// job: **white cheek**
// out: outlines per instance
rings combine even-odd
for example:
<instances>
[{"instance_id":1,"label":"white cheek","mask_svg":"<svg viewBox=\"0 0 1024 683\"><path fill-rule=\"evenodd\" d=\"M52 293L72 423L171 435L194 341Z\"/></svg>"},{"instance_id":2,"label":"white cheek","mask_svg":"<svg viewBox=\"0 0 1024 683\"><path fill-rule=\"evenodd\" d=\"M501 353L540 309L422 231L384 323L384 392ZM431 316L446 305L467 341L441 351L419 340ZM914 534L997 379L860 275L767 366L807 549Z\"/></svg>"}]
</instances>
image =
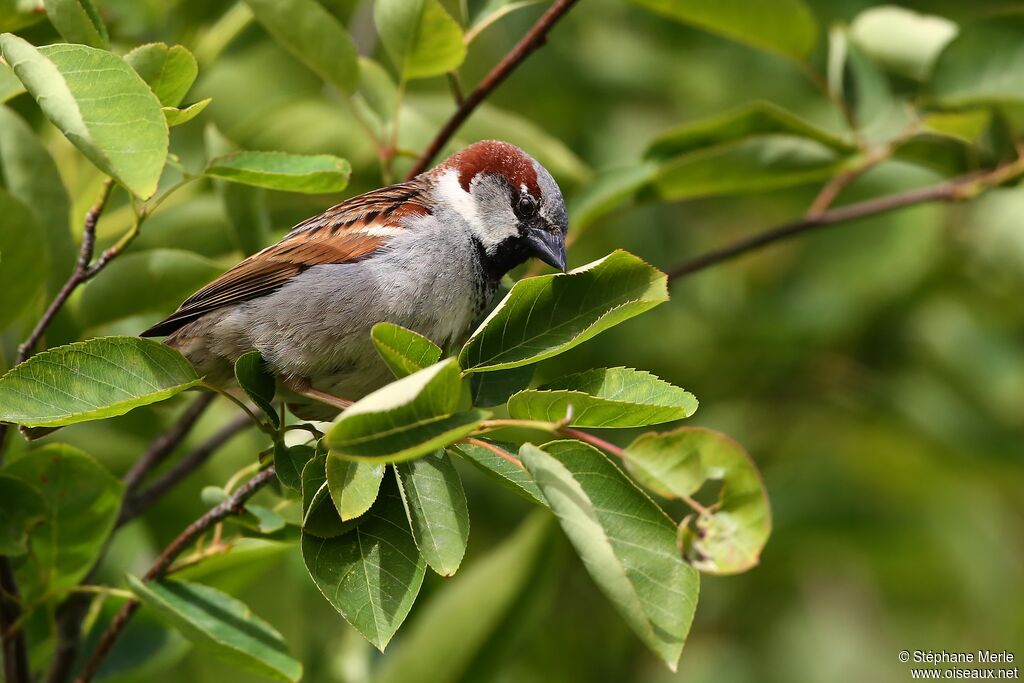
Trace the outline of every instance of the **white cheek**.
<instances>
[{"instance_id":1,"label":"white cheek","mask_svg":"<svg viewBox=\"0 0 1024 683\"><path fill-rule=\"evenodd\" d=\"M470 194L465 191L459 182L457 170L451 169L442 174L438 186L438 192L448 207L450 207L464 219L466 223L477 231L483 232L484 225L479 213L477 204Z\"/></svg>"}]
</instances>

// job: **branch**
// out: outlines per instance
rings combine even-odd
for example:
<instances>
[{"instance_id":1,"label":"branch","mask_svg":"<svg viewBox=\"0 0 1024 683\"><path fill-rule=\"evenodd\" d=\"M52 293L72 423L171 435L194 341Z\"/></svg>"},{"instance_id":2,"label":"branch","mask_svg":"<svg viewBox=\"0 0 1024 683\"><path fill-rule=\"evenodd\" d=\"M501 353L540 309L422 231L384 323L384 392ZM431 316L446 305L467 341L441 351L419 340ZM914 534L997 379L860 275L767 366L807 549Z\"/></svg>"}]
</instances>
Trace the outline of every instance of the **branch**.
<instances>
[{"instance_id":1,"label":"branch","mask_svg":"<svg viewBox=\"0 0 1024 683\"><path fill-rule=\"evenodd\" d=\"M238 489L234 494L210 510L183 531L161 554L143 577L143 581L150 582L164 577L174 560L201 535L214 525L231 515L239 514L243 511L245 502L275 477L275 467L270 466L252 478ZM76 679L76 683L88 683L94 676L140 604L137 600L131 600L122 607L102 635L96 648L86 663L80 676Z\"/></svg>"},{"instance_id":2,"label":"branch","mask_svg":"<svg viewBox=\"0 0 1024 683\"><path fill-rule=\"evenodd\" d=\"M21 617L20 595L9 559L5 557L0 557L0 634L2 634L3 680L9 683L27 683L31 682L26 643L23 630L17 625Z\"/></svg>"},{"instance_id":3,"label":"branch","mask_svg":"<svg viewBox=\"0 0 1024 683\"><path fill-rule=\"evenodd\" d=\"M803 218L742 239L736 242L684 263L667 272L670 281L686 276L779 241L818 229L919 204L938 201L954 201L971 198L988 189L999 185L1024 173L1024 158L1020 158L983 174L971 174L938 184L872 199L809 215Z\"/></svg>"},{"instance_id":4,"label":"branch","mask_svg":"<svg viewBox=\"0 0 1024 683\"><path fill-rule=\"evenodd\" d=\"M165 432L157 437L124 476L122 480L124 484L126 497L132 495L148 472L161 463L188 434L201 416L216 397L215 393L204 393L199 396L183 413L179 420Z\"/></svg>"},{"instance_id":5,"label":"branch","mask_svg":"<svg viewBox=\"0 0 1024 683\"><path fill-rule=\"evenodd\" d=\"M211 455L229 440L253 424L247 414L239 414L208 439L184 457L159 478L147 487L125 497L116 527L119 528L147 510L167 492L208 460Z\"/></svg>"},{"instance_id":6,"label":"branch","mask_svg":"<svg viewBox=\"0 0 1024 683\"><path fill-rule=\"evenodd\" d=\"M579 0L556 0L527 33L460 104L408 173L406 179L410 179L424 171L469 116L529 55L544 44L548 33L555 23Z\"/></svg>"}]
</instances>

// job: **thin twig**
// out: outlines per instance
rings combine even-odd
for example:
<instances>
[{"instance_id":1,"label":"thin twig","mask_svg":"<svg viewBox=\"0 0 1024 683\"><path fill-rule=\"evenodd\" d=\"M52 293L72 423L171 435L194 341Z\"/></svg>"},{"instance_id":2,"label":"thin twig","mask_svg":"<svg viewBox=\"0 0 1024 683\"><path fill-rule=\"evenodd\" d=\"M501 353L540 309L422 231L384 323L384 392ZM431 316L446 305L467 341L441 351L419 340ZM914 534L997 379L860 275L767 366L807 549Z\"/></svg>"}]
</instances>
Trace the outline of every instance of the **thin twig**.
<instances>
[{"instance_id":1,"label":"thin twig","mask_svg":"<svg viewBox=\"0 0 1024 683\"><path fill-rule=\"evenodd\" d=\"M158 436L138 459L122 479L125 489L125 496L131 496L138 487L142 480L151 470L162 462L185 438L198 420L216 397L216 393L203 393L193 401L176 422L165 432Z\"/></svg>"},{"instance_id":2,"label":"thin twig","mask_svg":"<svg viewBox=\"0 0 1024 683\"><path fill-rule=\"evenodd\" d=\"M452 94L457 106L461 106L465 102L465 98L460 77L457 71L451 71L447 73L447 78Z\"/></svg>"},{"instance_id":3,"label":"thin twig","mask_svg":"<svg viewBox=\"0 0 1024 683\"><path fill-rule=\"evenodd\" d=\"M555 23L579 0L556 0L527 33L487 75L462 102L425 150L409 172L406 179L410 179L425 170L469 116L529 55L544 44L548 33Z\"/></svg>"},{"instance_id":4,"label":"thin twig","mask_svg":"<svg viewBox=\"0 0 1024 683\"><path fill-rule=\"evenodd\" d=\"M182 458L151 484L124 499L120 515L117 522L117 528L122 526L146 511L166 493L208 460L220 447L240 432L253 424L247 414L238 414L208 439Z\"/></svg>"},{"instance_id":5,"label":"thin twig","mask_svg":"<svg viewBox=\"0 0 1024 683\"><path fill-rule=\"evenodd\" d=\"M829 210L814 216L809 216L753 235L684 263L667 272L670 282L771 244L806 232L918 204L939 201L954 201L971 198L989 188L997 186L1024 173L1024 161L1019 159L985 173L965 175L953 180L896 194L871 199Z\"/></svg>"},{"instance_id":6,"label":"thin twig","mask_svg":"<svg viewBox=\"0 0 1024 683\"><path fill-rule=\"evenodd\" d=\"M239 514L243 511L245 502L275 477L275 468L271 466L255 476L238 489L234 494L213 508L189 526L165 549L142 578L146 582L157 580L164 576L176 558L199 537L214 525L231 515ZM76 679L77 683L88 683L98 671L103 661L141 603L136 600L131 600L122 607L102 635L96 648L86 663L80 676Z\"/></svg>"},{"instance_id":7,"label":"thin twig","mask_svg":"<svg viewBox=\"0 0 1024 683\"><path fill-rule=\"evenodd\" d=\"M2 634L2 648L4 680L10 683L30 683L30 671L26 643L23 630L17 625L21 618L20 595L9 559L5 557L0 557L0 634Z\"/></svg>"}]
</instances>

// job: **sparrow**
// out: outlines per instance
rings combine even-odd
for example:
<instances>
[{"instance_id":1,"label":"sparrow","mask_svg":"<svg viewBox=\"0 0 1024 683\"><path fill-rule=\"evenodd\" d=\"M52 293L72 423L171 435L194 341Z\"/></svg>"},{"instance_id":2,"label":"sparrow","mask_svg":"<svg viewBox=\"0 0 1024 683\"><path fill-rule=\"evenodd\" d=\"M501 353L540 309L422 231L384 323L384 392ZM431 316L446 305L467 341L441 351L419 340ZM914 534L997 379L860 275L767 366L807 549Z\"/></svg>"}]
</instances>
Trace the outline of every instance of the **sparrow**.
<instances>
[{"instance_id":1,"label":"sparrow","mask_svg":"<svg viewBox=\"0 0 1024 683\"><path fill-rule=\"evenodd\" d=\"M409 328L444 347L460 340L488 306L506 272L533 256L564 273L566 262L567 213L560 189L548 171L522 149L502 141L476 142L414 179L356 196L296 225L278 242L250 256L192 295L171 315L143 332L141 336L166 336L165 343L181 352L210 383L227 385L232 381L234 362L244 353L257 350L285 390L339 409L394 379L374 349L369 330L382 320Z\"/></svg>"}]
</instances>

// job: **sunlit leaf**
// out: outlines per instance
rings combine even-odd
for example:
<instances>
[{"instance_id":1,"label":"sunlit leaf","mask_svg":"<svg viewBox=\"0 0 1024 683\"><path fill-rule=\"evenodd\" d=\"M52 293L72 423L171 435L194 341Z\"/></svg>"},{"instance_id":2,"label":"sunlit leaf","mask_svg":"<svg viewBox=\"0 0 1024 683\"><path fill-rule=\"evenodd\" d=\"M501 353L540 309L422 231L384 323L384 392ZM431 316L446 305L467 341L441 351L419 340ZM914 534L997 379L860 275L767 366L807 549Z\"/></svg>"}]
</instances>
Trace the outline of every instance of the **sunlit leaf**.
<instances>
[{"instance_id":1,"label":"sunlit leaf","mask_svg":"<svg viewBox=\"0 0 1024 683\"><path fill-rule=\"evenodd\" d=\"M387 477L375 505L362 517L363 521L352 532L335 538L325 539L302 533L302 552L306 567L315 584L331 605L357 630L378 649L383 650L408 614L421 586L426 567L410 532L400 496L393 478Z\"/></svg>"},{"instance_id":2,"label":"sunlit leaf","mask_svg":"<svg viewBox=\"0 0 1024 683\"><path fill-rule=\"evenodd\" d=\"M755 566L771 531L771 517L767 493L756 466L741 446L724 435L707 428L680 428L672 432L643 434L627 447L626 466L640 483L661 496L686 499L696 493L708 479L721 482L718 500L708 516L702 513L693 520L692 531L684 521L685 552L692 564L703 571L715 574L739 573Z\"/></svg>"},{"instance_id":3,"label":"sunlit leaf","mask_svg":"<svg viewBox=\"0 0 1024 683\"><path fill-rule=\"evenodd\" d=\"M321 78L346 93L353 93L359 80L358 56L351 39L341 24L319 3L314 0L245 0L258 20L274 38Z\"/></svg>"},{"instance_id":4,"label":"sunlit leaf","mask_svg":"<svg viewBox=\"0 0 1024 683\"><path fill-rule=\"evenodd\" d=\"M81 43L92 47L104 49L108 48L109 39L107 30L91 0L44 0L45 11L50 21L67 43Z\"/></svg>"},{"instance_id":5,"label":"sunlit leaf","mask_svg":"<svg viewBox=\"0 0 1024 683\"><path fill-rule=\"evenodd\" d=\"M174 627L192 642L220 658L248 671L282 681L297 682L302 676L302 664L291 656L283 638L271 625L254 615L246 605L228 594L205 585L175 580L163 580L146 583L129 574L128 582L132 590L146 607L152 609L165 621Z\"/></svg>"},{"instance_id":6,"label":"sunlit leaf","mask_svg":"<svg viewBox=\"0 0 1024 683\"><path fill-rule=\"evenodd\" d=\"M40 293L44 290L49 259L46 249L44 231L27 205L0 188L0 286L0 292L3 292L4 303L0 308L0 329L4 328L29 306L38 301Z\"/></svg>"},{"instance_id":7,"label":"sunlit leaf","mask_svg":"<svg viewBox=\"0 0 1024 683\"><path fill-rule=\"evenodd\" d=\"M328 154L304 155L275 152L244 151L213 159L205 171L208 176L259 187L293 192L314 193L339 192L347 186L351 168L346 160Z\"/></svg>"},{"instance_id":8,"label":"sunlit leaf","mask_svg":"<svg viewBox=\"0 0 1024 683\"><path fill-rule=\"evenodd\" d=\"M471 336L459 354L460 363L466 372L490 371L527 365L559 354L595 336L607 329L668 300L666 275L627 252L618 251L566 274L541 276L520 280Z\"/></svg>"},{"instance_id":9,"label":"sunlit leaf","mask_svg":"<svg viewBox=\"0 0 1024 683\"><path fill-rule=\"evenodd\" d=\"M697 409L697 401L693 395L646 372L625 368L595 369L563 377L533 389L523 390L510 398L508 405L510 417L555 422L569 417L569 425L587 427L635 427L656 424L689 417Z\"/></svg>"},{"instance_id":10,"label":"sunlit leaf","mask_svg":"<svg viewBox=\"0 0 1024 683\"><path fill-rule=\"evenodd\" d=\"M28 482L0 471L0 499L3 503L0 507L0 554L12 557L24 554L27 550L27 542L30 534L38 525L46 520L48 510L47 505L38 489Z\"/></svg>"},{"instance_id":11,"label":"sunlit leaf","mask_svg":"<svg viewBox=\"0 0 1024 683\"><path fill-rule=\"evenodd\" d=\"M439 75L458 68L465 58L466 52L461 27L447 12L438 0L377 0L374 4L374 17L381 40L405 80Z\"/></svg>"},{"instance_id":12,"label":"sunlit leaf","mask_svg":"<svg viewBox=\"0 0 1024 683\"><path fill-rule=\"evenodd\" d=\"M182 109L175 107L163 107L162 110L170 127L178 126L187 123L200 114L212 100L212 98L206 98L186 107Z\"/></svg>"},{"instance_id":13,"label":"sunlit leaf","mask_svg":"<svg viewBox=\"0 0 1024 683\"><path fill-rule=\"evenodd\" d=\"M371 336L377 351L396 377L403 377L429 366L439 361L442 354L442 349L425 337L415 332L391 323L381 322L372 327Z\"/></svg>"},{"instance_id":14,"label":"sunlit leaf","mask_svg":"<svg viewBox=\"0 0 1024 683\"><path fill-rule=\"evenodd\" d=\"M35 488L45 503L45 520L31 528L29 536L30 553L18 572L19 582L28 599L37 599L45 592L70 588L83 579L101 552L118 516L123 485L91 457L72 447L62 444L51 444L34 451L4 468L4 474L18 479Z\"/></svg>"},{"instance_id":15,"label":"sunlit leaf","mask_svg":"<svg viewBox=\"0 0 1024 683\"><path fill-rule=\"evenodd\" d=\"M871 58L892 71L920 80L926 79L939 52L956 35L958 28L955 23L941 16L916 13L912 10L892 5L885 5L868 8L856 16L850 27L851 36Z\"/></svg>"},{"instance_id":16,"label":"sunlit leaf","mask_svg":"<svg viewBox=\"0 0 1024 683\"><path fill-rule=\"evenodd\" d=\"M143 80L123 59L109 52L81 45L59 44L36 48L17 36L5 34L0 37L3 55L50 121L95 165L140 197L147 198L154 193L167 156L168 128L159 101Z\"/></svg>"},{"instance_id":17,"label":"sunlit leaf","mask_svg":"<svg viewBox=\"0 0 1024 683\"><path fill-rule=\"evenodd\" d=\"M461 443L449 447L447 452L456 454L470 462L487 475L507 489L528 501L547 507L547 503L533 479L523 465L514 463L512 459L518 461L517 449L515 445L487 440L491 448L469 443ZM503 452L507 457L497 454L495 450Z\"/></svg>"},{"instance_id":18,"label":"sunlit leaf","mask_svg":"<svg viewBox=\"0 0 1024 683\"><path fill-rule=\"evenodd\" d=\"M187 94L198 74L198 66L194 57L187 49L180 45L169 46L164 43L149 43L135 48L126 54L124 58L152 89L163 107L177 107Z\"/></svg>"},{"instance_id":19,"label":"sunlit leaf","mask_svg":"<svg viewBox=\"0 0 1024 683\"><path fill-rule=\"evenodd\" d=\"M459 475L446 453L439 451L420 458L395 465L401 494L415 541L425 561L434 571L443 576L451 576L457 571L465 553L469 530L469 518L466 497Z\"/></svg>"},{"instance_id":20,"label":"sunlit leaf","mask_svg":"<svg viewBox=\"0 0 1024 683\"><path fill-rule=\"evenodd\" d=\"M325 441L332 454L346 459L393 462L414 458L445 446L472 432L487 414L470 408L467 382L461 378L458 365L454 359L448 359L396 381L368 395L344 411L328 431Z\"/></svg>"},{"instance_id":21,"label":"sunlit leaf","mask_svg":"<svg viewBox=\"0 0 1024 683\"><path fill-rule=\"evenodd\" d=\"M456 683L464 680L467 668L492 636L496 635L502 620L523 597L524 592L534 589L529 581L543 558L551 527L546 515L534 514L521 523L514 533L462 572L439 592L434 594L405 631L395 650L387 654L373 683L405 683L428 678L433 683Z\"/></svg>"},{"instance_id":22,"label":"sunlit leaf","mask_svg":"<svg viewBox=\"0 0 1024 683\"><path fill-rule=\"evenodd\" d=\"M536 481L591 576L641 640L674 671L693 618L699 590L699 573L683 560L676 548L676 528L656 505L638 489L599 451L578 441L558 441L545 444L543 450L526 443L519 451L524 463Z\"/></svg>"},{"instance_id":23,"label":"sunlit leaf","mask_svg":"<svg viewBox=\"0 0 1024 683\"><path fill-rule=\"evenodd\" d=\"M343 522L357 518L369 510L377 498L386 467L384 464L350 461L328 455L326 463L326 474L330 496Z\"/></svg>"},{"instance_id":24,"label":"sunlit leaf","mask_svg":"<svg viewBox=\"0 0 1024 683\"><path fill-rule=\"evenodd\" d=\"M164 400L198 384L200 380L192 366L179 352L155 341L134 337L104 337L53 348L35 355L0 378L0 420L28 426L58 426L122 415L135 408Z\"/></svg>"},{"instance_id":25,"label":"sunlit leaf","mask_svg":"<svg viewBox=\"0 0 1024 683\"><path fill-rule=\"evenodd\" d=\"M720 34L755 47L774 52L798 60L803 60L809 57L817 39L818 28L814 16L803 0L777 0L767 3L757 0L718 0L711 2L700 0L632 0L637 4L670 18Z\"/></svg>"}]
</instances>

